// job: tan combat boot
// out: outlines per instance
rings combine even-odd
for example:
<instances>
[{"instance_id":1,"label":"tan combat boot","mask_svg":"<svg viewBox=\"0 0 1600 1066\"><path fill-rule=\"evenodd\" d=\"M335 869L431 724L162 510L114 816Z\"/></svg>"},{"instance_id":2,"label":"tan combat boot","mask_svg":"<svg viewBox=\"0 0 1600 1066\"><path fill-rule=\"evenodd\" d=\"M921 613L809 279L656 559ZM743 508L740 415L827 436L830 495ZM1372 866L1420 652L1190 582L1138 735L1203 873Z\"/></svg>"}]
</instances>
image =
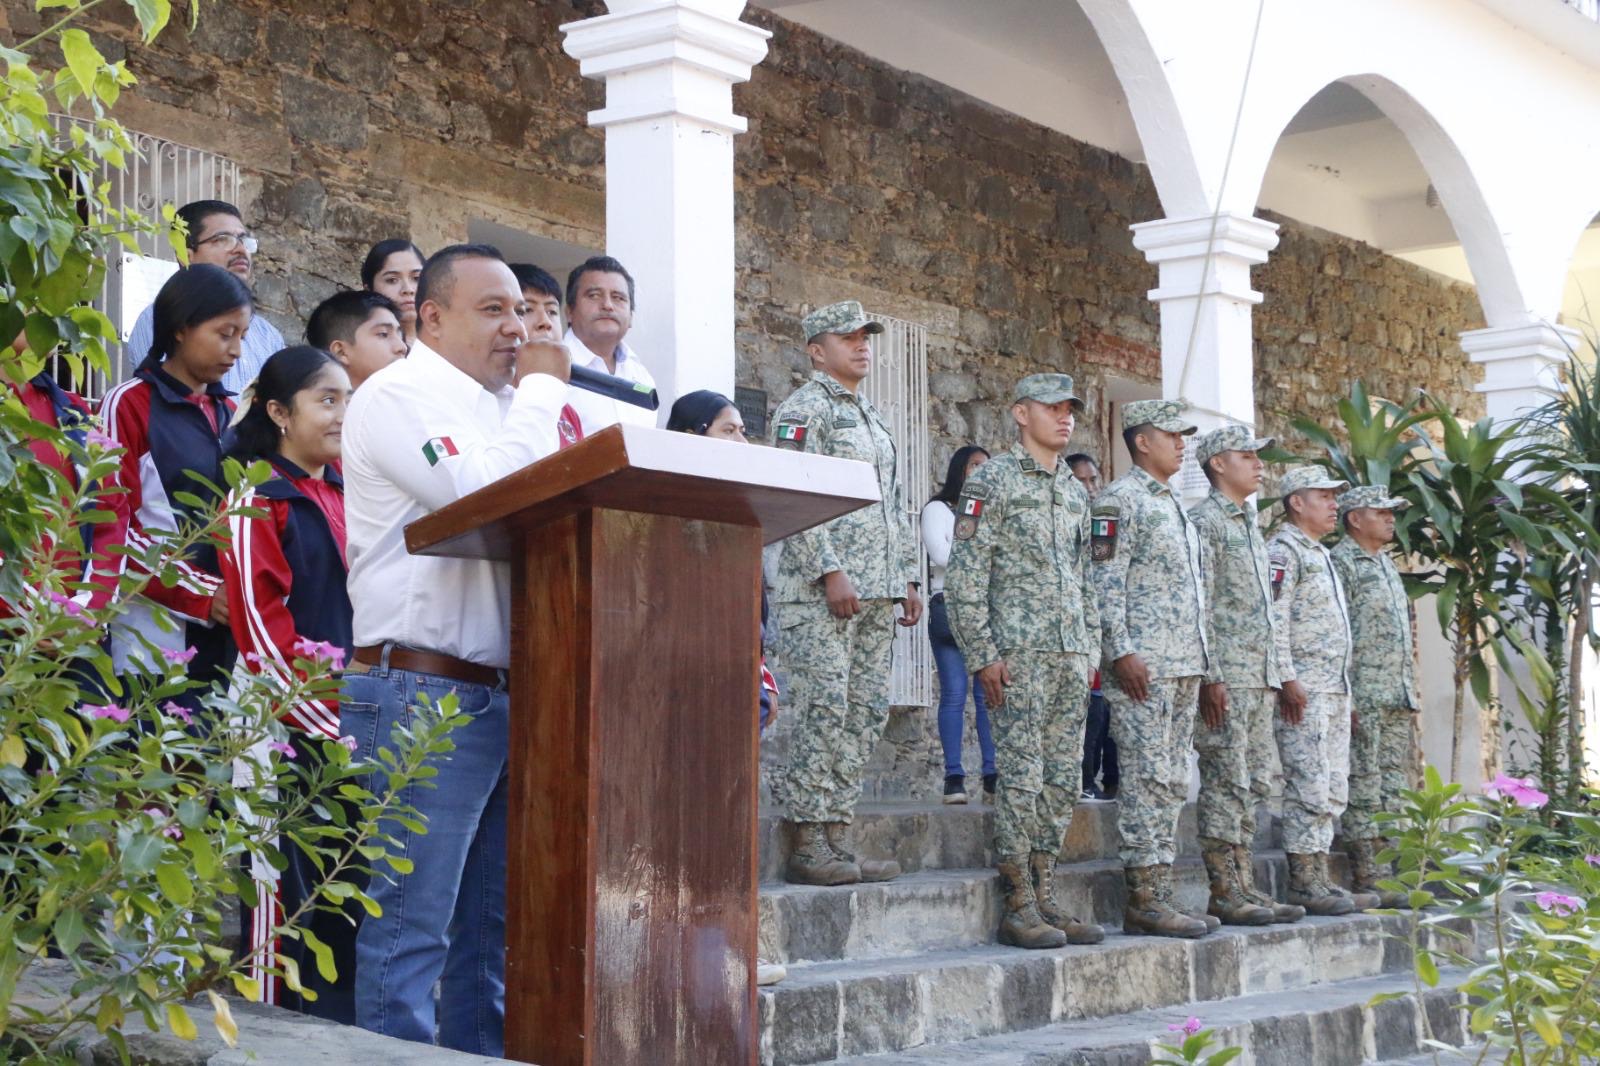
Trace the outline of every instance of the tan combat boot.
<instances>
[{"instance_id":1,"label":"tan combat boot","mask_svg":"<svg viewBox=\"0 0 1600 1066\"><path fill-rule=\"evenodd\" d=\"M1124 917L1124 932L1131 935L1139 934L1187 938L1198 938L1206 935L1209 930L1206 922L1174 911L1160 899L1160 867L1149 866L1124 869L1128 897Z\"/></svg>"},{"instance_id":2,"label":"tan combat boot","mask_svg":"<svg viewBox=\"0 0 1600 1066\"><path fill-rule=\"evenodd\" d=\"M1214 932L1220 928L1222 923L1217 917L1205 912L1195 914L1179 909L1176 904L1172 864L1163 864L1156 867L1158 897L1163 904L1175 912L1205 923L1207 933Z\"/></svg>"},{"instance_id":3,"label":"tan combat boot","mask_svg":"<svg viewBox=\"0 0 1600 1066\"><path fill-rule=\"evenodd\" d=\"M998 940L1001 944L1032 949L1061 947L1067 943L1067 934L1062 930L1046 922L1038 909L1031 879L1022 856L1008 857L1001 858L998 867L1002 881L1004 911L998 931Z\"/></svg>"},{"instance_id":4,"label":"tan combat boot","mask_svg":"<svg viewBox=\"0 0 1600 1066\"><path fill-rule=\"evenodd\" d=\"M862 880L862 872L855 864L840 858L830 849L821 824L814 822L793 822L793 850L785 867L785 876L788 883L822 886L832 886L857 883Z\"/></svg>"},{"instance_id":5,"label":"tan combat boot","mask_svg":"<svg viewBox=\"0 0 1600 1066\"><path fill-rule=\"evenodd\" d=\"M1301 906L1310 914L1320 916L1337 916L1349 914L1355 909L1353 901L1347 896L1333 893L1321 885L1315 854L1288 853L1290 880L1287 894L1289 903Z\"/></svg>"},{"instance_id":6,"label":"tan combat boot","mask_svg":"<svg viewBox=\"0 0 1600 1066\"><path fill-rule=\"evenodd\" d=\"M1379 906L1379 896L1372 892L1352 892L1343 888L1331 875L1331 856L1327 851L1316 854L1318 876L1321 886L1330 893L1350 899L1356 911L1364 911Z\"/></svg>"},{"instance_id":7,"label":"tan combat boot","mask_svg":"<svg viewBox=\"0 0 1600 1066\"><path fill-rule=\"evenodd\" d=\"M1202 857L1209 877L1210 893L1207 912L1225 924L1251 926L1271 924L1274 920L1274 911L1250 900L1241 889L1230 843L1212 838L1202 838Z\"/></svg>"},{"instance_id":8,"label":"tan combat boot","mask_svg":"<svg viewBox=\"0 0 1600 1066\"><path fill-rule=\"evenodd\" d=\"M1378 862L1377 855L1381 842L1374 838L1349 841L1348 850L1352 876L1353 893L1375 895L1378 900L1377 907L1389 909L1408 908L1408 896L1403 892L1383 889L1377 884L1380 879L1390 875L1386 865Z\"/></svg>"},{"instance_id":9,"label":"tan combat boot","mask_svg":"<svg viewBox=\"0 0 1600 1066\"><path fill-rule=\"evenodd\" d=\"M1042 920L1066 933L1067 943L1080 945L1100 943L1104 938L1104 930L1096 924L1080 922L1061 909L1053 898L1055 865L1055 857L1047 852L1035 851L1030 854L1029 864L1036 904Z\"/></svg>"},{"instance_id":10,"label":"tan combat boot","mask_svg":"<svg viewBox=\"0 0 1600 1066\"><path fill-rule=\"evenodd\" d=\"M864 860L858 861L847 845L848 823L838 822L824 823L827 844L836 856L845 862L859 867L861 882L879 882L891 880L899 876L902 871L897 861L891 860Z\"/></svg>"},{"instance_id":11,"label":"tan combat boot","mask_svg":"<svg viewBox=\"0 0 1600 1066\"><path fill-rule=\"evenodd\" d=\"M1241 888L1246 898L1259 905L1270 908L1274 913L1273 923L1290 924L1303 919L1306 914L1305 908L1292 904L1282 903L1256 888L1253 881L1253 856L1246 845L1233 845L1234 864Z\"/></svg>"}]
</instances>

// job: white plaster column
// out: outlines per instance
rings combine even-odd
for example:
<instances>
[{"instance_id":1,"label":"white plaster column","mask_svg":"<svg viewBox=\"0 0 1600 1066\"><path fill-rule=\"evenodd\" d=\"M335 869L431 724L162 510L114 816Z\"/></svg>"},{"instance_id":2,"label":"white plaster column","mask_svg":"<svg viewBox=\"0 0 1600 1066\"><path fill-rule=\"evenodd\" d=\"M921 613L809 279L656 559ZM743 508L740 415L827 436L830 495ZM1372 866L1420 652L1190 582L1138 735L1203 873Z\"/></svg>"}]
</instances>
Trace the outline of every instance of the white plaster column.
<instances>
[{"instance_id":1,"label":"white plaster column","mask_svg":"<svg viewBox=\"0 0 1600 1066\"><path fill-rule=\"evenodd\" d=\"M1133 225L1133 244L1159 269L1158 286L1147 294L1160 308L1163 396L1189 400L1191 418L1205 430L1230 420L1255 425L1251 309L1264 298L1251 287L1250 268L1265 262L1278 241L1277 224L1250 216L1227 213L1216 216L1157 220ZM1193 461L1191 451L1182 476L1185 496L1204 495L1208 486Z\"/></svg>"},{"instance_id":2,"label":"white plaster column","mask_svg":"<svg viewBox=\"0 0 1600 1066\"><path fill-rule=\"evenodd\" d=\"M1484 367L1484 379L1474 390L1484 394L1487 414L1497 421L1507 421L1528 413L1560 394L1562 369L1581 343L1581 335L1572 328L1542 322L1528 325L1471 330L1460 333L1459 342L1471 361Z\"/></svg>"},{"instance_id":3,"label":"white plaster column","mask_svg":"<svg viewBox=\"0 0 1600 1066\"><path fill-rule=\"evenodd\" d=\"M590 113L589 124L606 129L607 252L627 266L637 285L635 316L628 340L655 377L662 397L661 422L676 395L706 387L734 395L734 136L746 130L746 120L733 112L732 85L749 79L752 68L766 55L769 32L739 21L746 0L608 0L609 14L562 26L565 51L579 61L582 76L606 81L606 107Z\"/></svg>"}]
</instances>

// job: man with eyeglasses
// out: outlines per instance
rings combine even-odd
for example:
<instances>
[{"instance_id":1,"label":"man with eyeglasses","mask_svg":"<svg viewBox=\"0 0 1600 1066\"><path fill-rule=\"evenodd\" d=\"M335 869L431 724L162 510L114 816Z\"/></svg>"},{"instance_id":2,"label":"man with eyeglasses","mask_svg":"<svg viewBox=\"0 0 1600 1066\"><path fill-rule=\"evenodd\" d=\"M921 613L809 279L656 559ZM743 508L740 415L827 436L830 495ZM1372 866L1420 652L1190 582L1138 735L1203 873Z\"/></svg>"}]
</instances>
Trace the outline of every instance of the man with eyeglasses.
<instances>
[{"instance_id":1,"label":"man with eyeglasses","mask_svg":"<svg viewBox=\"0 0 1600 1066\"><path fill-rule=\"evenodd\" d=\"M183 205L175 214L186 223L190 263L208 263L233 272L248 285L252 279L253 256L258 246L257 240L244 225L237 207L221 200L202 200ZM234 366L221 380L225 389L237 394L253 381L267 358L287 345L279 330L260 314L254 316L243 338L240 355ZM125 349L125 373L131 374L148 354L153 338L153 307L146 307L139 315Z\"/></svg>"}]
</instances>

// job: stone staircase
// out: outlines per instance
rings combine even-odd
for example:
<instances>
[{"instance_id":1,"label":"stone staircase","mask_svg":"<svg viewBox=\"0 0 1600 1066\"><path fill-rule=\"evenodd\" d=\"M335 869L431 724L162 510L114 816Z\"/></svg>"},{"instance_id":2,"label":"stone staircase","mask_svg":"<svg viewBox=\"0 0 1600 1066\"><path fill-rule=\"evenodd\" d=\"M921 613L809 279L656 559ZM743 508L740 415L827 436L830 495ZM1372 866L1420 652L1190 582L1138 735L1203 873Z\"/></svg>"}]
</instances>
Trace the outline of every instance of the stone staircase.
<instances>
[{"instance_id":1,"label":"stone staircase","mask_svg":"<svg viewBox=\"0 0 1600 1066\"><path fill-rule=\"evenodd\" d=\"M1037 952L998 946L993 940L1001 911L998 880L990 864L988 806L894 801L864 804L854 828L858 855L897 858L906 872L894 882L829 888L789 886L779 879L789 843L776 816L764 813L761 822L762 930L765 949L790 968L787 979L759 995L762 1066L857 1061L874 1066L921 1063L1135 1066L1149 1062L1153 1044L1174 1039L1167 1026L1195 1016L1247 1051L1237 1062L1262 1066L1332 1066L1405 1060L1424 1051L1421 1017L1425 1011L1435 1039L1457 1045L1466 1039L1456 986L1463 975L1450 973L1420 999L1414 994L1408 946L1388 934L1404 930L1405 918L1362 915L1248 929L1229 927L1197 941L1122 936L1123 885L1116 853L1115 803L1083 803L1075 810L1057 879L1057 898L1108 928L1104 944ZM1207 891L1190 808L1183 814L1175 879L1183 906L1203 909ZM1281 896L1287 873L1274 822L1264 817L1256 848L1256 882ZM1399 998L1369 1007L1379 993L1399 993Z\"/></svg>"}]
</instances>

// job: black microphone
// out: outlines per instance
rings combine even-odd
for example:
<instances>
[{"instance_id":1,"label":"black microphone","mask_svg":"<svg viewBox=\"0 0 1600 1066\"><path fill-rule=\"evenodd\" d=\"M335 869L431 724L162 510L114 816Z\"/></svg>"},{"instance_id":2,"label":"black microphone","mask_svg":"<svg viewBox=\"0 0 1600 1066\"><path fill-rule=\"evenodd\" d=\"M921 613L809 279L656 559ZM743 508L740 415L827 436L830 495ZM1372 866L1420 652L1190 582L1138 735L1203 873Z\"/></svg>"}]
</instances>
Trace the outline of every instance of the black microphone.
<instances>
[{"instance_id":1,"label":"black microphone","mask_svg":"<svg viewBox=\"0 0 1600 1066\"><path fill-rule=\"evenodd\" d=\"M659 407L660 401L656 390L640 383L578 365L572 365L569 382L575 387L655 412Z\"/></svg>"}]
</instances>

